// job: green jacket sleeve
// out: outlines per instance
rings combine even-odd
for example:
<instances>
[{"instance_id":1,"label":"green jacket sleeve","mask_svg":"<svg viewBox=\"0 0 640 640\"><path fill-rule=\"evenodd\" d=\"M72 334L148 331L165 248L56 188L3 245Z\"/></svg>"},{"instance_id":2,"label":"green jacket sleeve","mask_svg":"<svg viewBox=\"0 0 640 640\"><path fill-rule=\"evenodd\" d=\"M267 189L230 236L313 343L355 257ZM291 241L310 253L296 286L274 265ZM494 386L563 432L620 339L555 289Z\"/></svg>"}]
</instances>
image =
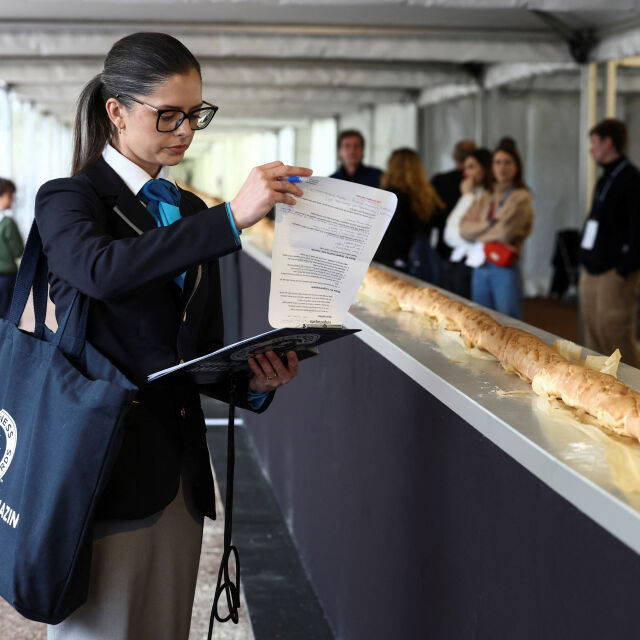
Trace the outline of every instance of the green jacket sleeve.
<instances>
[{"instance_id":1,"label":"green jacket sleeve","mask_svg":"<svg viewBox=\"0 0 640 640\"><path fill-rule=\"evenodd\" d=\"M14 260L20 258L24 249L23 241L16 223L12 219L8 219L8 224L5 225L6 231L6 239L9 250Z\"/></svg>"}]
</instances>

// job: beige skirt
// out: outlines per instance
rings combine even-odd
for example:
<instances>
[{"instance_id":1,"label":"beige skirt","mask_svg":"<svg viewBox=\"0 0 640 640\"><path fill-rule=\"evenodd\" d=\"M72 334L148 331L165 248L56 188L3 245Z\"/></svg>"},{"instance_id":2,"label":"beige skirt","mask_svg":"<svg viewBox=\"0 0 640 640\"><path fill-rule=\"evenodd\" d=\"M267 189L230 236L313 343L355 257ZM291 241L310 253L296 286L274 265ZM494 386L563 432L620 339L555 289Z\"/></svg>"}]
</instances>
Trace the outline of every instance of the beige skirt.
<instances>
[{"instance_id":1,"label":"beige skirt","mask_svg":"<svg viewBox=\"0 0 640 640\"><path fill-rule=\"evenodd\" d=\"M89 592L87 602L60 624L48 627L48 640L188 640L202 540L203 522L184 495L182 482L178 494L167 507L157 514L141 520L98 522L95 527Z\"/></svg>"}]
</instances>

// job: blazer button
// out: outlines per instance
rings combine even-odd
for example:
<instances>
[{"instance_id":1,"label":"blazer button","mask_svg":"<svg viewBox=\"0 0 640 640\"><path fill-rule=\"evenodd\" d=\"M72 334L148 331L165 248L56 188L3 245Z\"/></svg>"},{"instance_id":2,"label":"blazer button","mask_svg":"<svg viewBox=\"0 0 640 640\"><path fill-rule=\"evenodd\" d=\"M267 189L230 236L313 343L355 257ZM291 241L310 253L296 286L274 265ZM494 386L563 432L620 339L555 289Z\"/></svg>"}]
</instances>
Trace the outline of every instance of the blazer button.
<instances>
[{"instance_id":1,"label":"blazer button","mask_svg":"<svg viewBox=\"0 0 640 640\"><path fill-rule=\"evenodd\" d=\"M187 313L185 312L183 316L183 322L186 322L187 320Z\"/></svg>"},{"instance_id":2,"label":"blazer button","mask_svg":"<svg viewBox=\"0 0 640 640\"><path fill-rule=\"evenodd\" d=\"M184 364L184 359L180 359L179 362L179 364Z\"/></svg>"},{"instance_id":3,"label":"blazer button","mask_svg":"<svg viewBox=\"0 0 640 640\"><path fill-rule=\"evenodd\" d=\"M180 410L180 414L182 418L185 418L186 414L186 411L184 407Z\"/></svg>"}]
</instances>

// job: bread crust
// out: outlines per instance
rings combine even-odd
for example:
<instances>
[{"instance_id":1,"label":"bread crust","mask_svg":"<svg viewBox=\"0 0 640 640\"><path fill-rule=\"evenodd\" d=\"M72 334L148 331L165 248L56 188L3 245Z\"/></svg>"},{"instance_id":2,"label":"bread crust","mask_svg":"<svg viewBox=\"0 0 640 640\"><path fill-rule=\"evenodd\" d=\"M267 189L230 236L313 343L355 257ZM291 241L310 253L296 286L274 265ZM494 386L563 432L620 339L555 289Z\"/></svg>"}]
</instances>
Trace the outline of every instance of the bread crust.
<instances>
[{"instance_id":1,"label":"bread crust","mask_svg":"<svg viewBox=\"0 0 640 640\"><path fill-rule=\"evenodd\" d=\"M568 406L581 410L595 417L599 423L618 434L633 437L640 440L640 394L636 393L615 377L565 361L551 364L539 371L532 380L532 388L538 395L559 398Z\"/></svg>"},{"instance_id":2,"label":"bread crust","mask_svg":"<svg viewBox=\"0 0 640 640\"><path fill-rule=\"evenodd\" d=\"M583 411L597 419L600 424L618 434L640 439L640 395L612 376L572 363L535 335L520 329L501 325L486 312L452 299L433 288L416 287L384 271L370 267L363 284L364 289L374 288L395 301L398 308L425 316L442 328L459 332L467 346L479 348L495 356L508 371L513 371L531 383L534 392L541 396L559 398L568 406Z\"/></svg>"}]
</instances>

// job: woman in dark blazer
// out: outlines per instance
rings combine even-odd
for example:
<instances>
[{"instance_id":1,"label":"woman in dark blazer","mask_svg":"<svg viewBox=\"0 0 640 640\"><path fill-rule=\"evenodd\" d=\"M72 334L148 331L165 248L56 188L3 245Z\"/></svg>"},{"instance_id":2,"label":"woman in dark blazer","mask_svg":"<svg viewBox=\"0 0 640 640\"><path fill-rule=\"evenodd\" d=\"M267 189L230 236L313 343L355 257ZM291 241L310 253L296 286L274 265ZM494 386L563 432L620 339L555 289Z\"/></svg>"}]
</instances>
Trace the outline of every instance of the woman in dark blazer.
<instances>
[{"instance_id":1,"label":"woman in dark blazer","mask_svg":"<svg viewBox=\"0 0 640 640\"><path fill-rule=\"evenodd\" d=\"M218 257L241 249L239 232L262 218L278 202L292 203L302 192L293 184L277 179L292 175L311 175L309 170L276 162L253 169L235 200L209 209L193 194L176 187L167 168L180 162L196 131L208 125L217 108L203 101L199 63L177 39L159 33L138 33L118 41L108 54L103 72L93 79L80 96L76 121L73 177L46 182L36 197L36 219L49 264L51 293L59 319L65 312L76 289L91 298L87 338L141 389L126 419L122 449L96 513L90 586L87 602L61 624L47 629L51 640L135 639L187 640L205 515L215 517L213 483L198 392L228 401L229 388L199 388L189 383L145 384L148 374L221 348L223 333ZM254 378L236 391L237 405L259 412L267 408L275 389L297 375L297 357L290 351L286 365L271 352L250 361Z\"/></svg>"}]
</instances>

